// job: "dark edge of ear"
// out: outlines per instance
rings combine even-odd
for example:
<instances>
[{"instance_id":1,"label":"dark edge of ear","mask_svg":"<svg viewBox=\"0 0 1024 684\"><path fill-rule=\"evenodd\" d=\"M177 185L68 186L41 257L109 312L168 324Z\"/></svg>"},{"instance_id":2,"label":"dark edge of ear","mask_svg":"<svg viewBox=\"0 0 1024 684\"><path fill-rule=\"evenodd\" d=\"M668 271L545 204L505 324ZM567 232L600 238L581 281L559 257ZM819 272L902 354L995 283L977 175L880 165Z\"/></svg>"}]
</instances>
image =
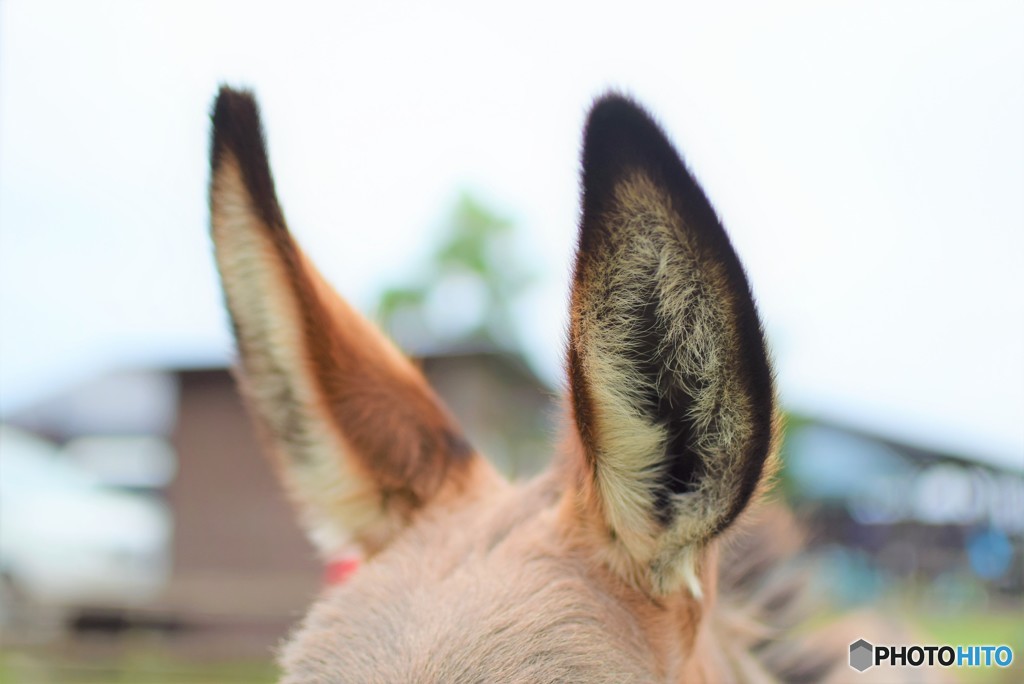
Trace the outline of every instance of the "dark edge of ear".
<instances>
[{"instance_id":1,"label":"dark edge of ear","mask_svg":"<svg viewBox=\"0 0 1024 684\"><path fill-rule=\"evenodd\" d=\"M590 112L584 131L582 158L582 210L575 277L579 279L585 261L607 238L602 232L607 223L601 219L613 206L616 185L632 173L640 171L668 195L675 211L710 259L723 267L732 300L740 351L736 373L743 380L750 403L755 430L743 459L741 490L728 514L719 522L715 534L725 529L745 507L758 485L771 449L775 406L773 379L762 328L748 281L739 259L713 207L664 132L649 113L627 96L612 92L597 99ZM585 441L593 428L592 411L580 365L576 361L575 340L570 339L570 383L579 430ZM677 457L666 471L659 505L667 506L669 495L691 490L694 476L700 476L700 465ZM593 455L588 454L589 465L594 468ZM680 455L671 445L668 451L673 455Z\"/></svg>"},{"instance_id":2,"label":"dark edge of ear","mask_svg":"<svg viewBox=\"0 0 1024 684\"><path fill-rule=\"evenodd\" d=\"M214 103L212 120L210 201L215 201L218 170L228 157L235 159L251 202L251 208L262 222L295 298L308 362L312 365L317 391L322 394L327 409L336 420L347 412L338 406L346 401L335 383L345 381L351 374L337 368L339 357L336 342L327 333L322 323L329 318L328 305L318 294L312 264L304 264L298 247L290 234L275 191L258 105L252 92L222 86ZM405 443L409 448L388 452L396 458L405 458L414 451L422 456L415 472L396 465L382 454L378 440L387 435L374 427L375 421L355 420L341 424L343 431L356 448L366 469L377 476L394 473L395 482L381 486L387 497L405 497L415 506L421 505L445 478L451 464L468 464L476 453L434 391L425 383L417 398L428 405L423 412L410 414L400 422L410 435ZM242 326L225 288L226 305L242 362L259 354L260 335ZM296 413L291 412L276 430L290 447L289 455L299 454L300 460L307 442ZM287 383L282 381L281 402L297 411L298 402ZM373 377L374 382L366 384L379 394L381 380L372 368L360 367L360 371ZM268 372L286 376L284 369L270 368ZM402 415L397 406L392 412Z\"/></svg>"},{"instance_id":3,"label":"dark edge of ear","mask_svg":"<svg viewBox=\"0 0 1024 684\"><path fill-rule=\"evenodd\" d=\"M210 155L211 171L214 177L226 154L232 155L239 165L244 181L261 219L272 229L285 229L284 215L277 200L273 177L270 168L259 107L252 92L247 89L235 89L223 84L219 90L211 115L212 125L212 135Z\"/></svg>"}]
</instances>

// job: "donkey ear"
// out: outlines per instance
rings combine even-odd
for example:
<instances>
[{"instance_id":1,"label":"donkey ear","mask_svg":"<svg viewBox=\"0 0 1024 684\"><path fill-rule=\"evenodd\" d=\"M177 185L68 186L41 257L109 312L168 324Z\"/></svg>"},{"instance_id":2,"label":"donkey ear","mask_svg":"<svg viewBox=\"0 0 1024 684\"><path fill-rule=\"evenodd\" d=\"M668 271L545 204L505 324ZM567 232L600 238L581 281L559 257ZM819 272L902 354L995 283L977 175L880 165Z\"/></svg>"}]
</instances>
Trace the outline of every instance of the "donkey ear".
<instances>
[{"instance_id":1,"label":"donkey ear","mask_svg":"<svg viewBox=\"0 0 1024 684\"><path fill-rule=\"evenodd\" d=\"M774 407L773 379L757 314L743 269L711 205L664 134L645 111L623 96L607 95L595 104L587 122L583 150L583 208L573 288L568 365L573 413L585 456L584 500L610 532L611 558L627 574L643 577L656 593L673 592L687 580L696 593L695 552L735 520L768 475L773 461Z\"/></svg>"},{"instance_id":2,"label":"donkey ear","mask_svg":"<svg viewBox=\"0 0 1024 684\"><path fill-rule=\"evenodd\" d=\"M494 474L473 451L421 375L376 329L336 295L301 252L288 231L275 191L256 103L251 93L222 88L214 106L210 196L212 232L218 265L240 355L240 382L251 413L272 447L283 477L302 514L311 537L324 554L333 554L356 542L369 555L380 549L421 508L458 495Z\"/></svg>"}]
</instances>

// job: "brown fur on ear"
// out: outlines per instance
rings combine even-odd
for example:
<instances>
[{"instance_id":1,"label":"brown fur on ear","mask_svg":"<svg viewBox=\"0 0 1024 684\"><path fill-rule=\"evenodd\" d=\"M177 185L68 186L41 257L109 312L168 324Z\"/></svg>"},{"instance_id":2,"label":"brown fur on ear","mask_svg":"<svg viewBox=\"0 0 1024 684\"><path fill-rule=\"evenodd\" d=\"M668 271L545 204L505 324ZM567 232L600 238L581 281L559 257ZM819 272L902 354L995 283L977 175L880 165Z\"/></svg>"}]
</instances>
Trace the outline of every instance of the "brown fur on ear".
<instances>
[{"instance_id":1,"label":"brown fur on ear","mask_svg":"<svg viewBox=\"0 0 1024 684\"><path fill-rule=\"evenodd\" d=\"M573 289L568 364L573 410L589 470L593 503L613 532L625 572L642 572L659 592L671 591L686 579L693 587L697 550L736 519L771 469L775 414L773 381L758 317L743 269L712 207L660 128L641 108L622 96L609 95L596 102L588 120L583 147L583 208Z\"/></svg>"},{"instance_id":2,"label":"brown fur on ear","mask_svg":"<svg viewBox=\"0 0 1024 684\"><path fill-rule=\"evenodd\" d=\"M287 228L274 189L258 109L251 93L221 88L213 113L211 220L217 260L241 358L241 380L252 411L281 460L286 481L304 513L314 541L328 554L355 540L371 553L385 544L415 511L436 499L448 484L453 491L468 487L470 479L491 477L490 470L477 456L423 377L373 326L336 295L296 245Z\"/></svg>"}]
</instances>

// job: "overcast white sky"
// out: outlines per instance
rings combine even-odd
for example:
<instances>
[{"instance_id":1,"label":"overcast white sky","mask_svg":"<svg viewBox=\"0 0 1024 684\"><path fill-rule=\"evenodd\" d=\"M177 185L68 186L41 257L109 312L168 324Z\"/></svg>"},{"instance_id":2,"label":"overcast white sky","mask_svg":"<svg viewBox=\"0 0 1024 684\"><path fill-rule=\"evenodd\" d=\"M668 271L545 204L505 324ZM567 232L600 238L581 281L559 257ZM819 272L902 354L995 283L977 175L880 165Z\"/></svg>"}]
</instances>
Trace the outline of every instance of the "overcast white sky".
<instances>
[{"instance_id":1,"label":"overcast white sky","mask_svg":"<svg viewBox=\"0 0 1024 684\"><path fill-rule=\"evenodd\" d=\"M467 188L515 219L520 229L518 248L542 277L523 308L522 335L534 365L549 378L558 378L569 265L576 221L579 130L592 97L611 85L631 91L657 114L718 206L752 279L775 353L783 399L790 407L918 442L1024 466L1024 2L942 2L686 4L509 3L498 11L482 4L379 3L329 8L327 3L6 1L0 4L0 410L5 412L110 367L227 359L230 347L206 236L207 111L219 81L252 85L263 103L279 191L294 231L340 290L363 309L426 254L458 192Z\"/></svg>"}]
</instances>

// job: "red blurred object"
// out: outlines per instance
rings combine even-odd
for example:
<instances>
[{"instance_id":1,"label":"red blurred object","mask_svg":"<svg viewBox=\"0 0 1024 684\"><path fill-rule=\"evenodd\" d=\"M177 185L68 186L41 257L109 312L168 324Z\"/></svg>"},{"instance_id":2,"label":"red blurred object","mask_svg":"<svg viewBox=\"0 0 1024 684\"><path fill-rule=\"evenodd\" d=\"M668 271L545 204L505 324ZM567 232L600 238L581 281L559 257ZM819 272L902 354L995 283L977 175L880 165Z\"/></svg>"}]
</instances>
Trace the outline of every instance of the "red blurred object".
<instances>
[{"instance_id":1,"label":"red blurred object","mask_svg":"<svg viewBox=\"0 0 1024 684\"><path fill-rule=\"evenodd\" d=\"M358 556L347 556L334 559L327 564L325 572L325 581L327 585L332 586L343 584L358 570L361 560Z\"/></svg>"}]
</instances>

